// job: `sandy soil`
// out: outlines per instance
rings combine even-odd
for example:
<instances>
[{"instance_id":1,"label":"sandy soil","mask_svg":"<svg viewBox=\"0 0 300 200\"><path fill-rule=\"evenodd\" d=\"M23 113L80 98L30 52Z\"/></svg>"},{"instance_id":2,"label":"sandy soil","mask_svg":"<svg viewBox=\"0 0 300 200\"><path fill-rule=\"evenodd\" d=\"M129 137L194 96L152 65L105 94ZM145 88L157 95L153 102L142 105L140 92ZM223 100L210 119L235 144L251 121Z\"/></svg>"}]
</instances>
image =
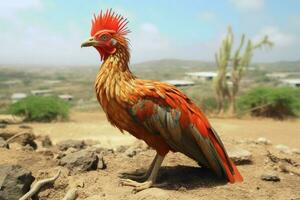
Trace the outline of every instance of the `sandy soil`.
<instances>
[{"instance_id":1,"label":"sandy soil","mask_svg":"<svg viewBox=\"0 0 300 200\"><path fill-rule=\"evenodd\" d=\"M98 140L106 147L115 147L115 146L132 144L135 140L129 133L122 134L119 130L108 123L104 112L80 113L76 112L71 114L71 122L43 123L35 123L29 124L34 127L34 129L36 134L49 135L54 142L72 138L75 139L87 139ZM260 137L265 137L272 141L275 144L284 144L294 148L300 148L300 120L279 121L268 119L222 119L214 118L210 120L212 125L221 136L229 136L233 139L239 140L252 139L256 139Z\"/></svg>"},{"instance_id":2,"label":"sandy soil","mask_svg":"<svg viewBox=\"0 0 300 200\"><path fill-rule=\"evenodd\" d=\"M98 199L113 200L148 200L152 199L157 200L189 199L193 200L206 199L217 200L221 199L240 200L256 199L261 200L269 199L284 200L300 200L300 176L281 172L276 164L269 162L266 156L267 150L278 153L281 157L292 159L295 163L300 164L300 155L289 155L280 153L273 147L277 144L284 144L294 148L300 148L300 120L283 122L264 119L249 119L245 120L233 119L210 119L213 125L221 135L227 149L242 148L250 151L253 155L253 164L237 166L244 178L244 182L237 184L229 184L219 179L207 169L202 169L192 160L178 153L170 153L165 160L159 174L158 182L167 184L159 188L152 188L133 195L131 187L119 186L120 176L125 172L145 171L155 155L154 150L145 150L131 158L122 153L109 153L103 157L107 165L107 169L87 172L71 176L66 169L62 170L62 174L52 187L44 189L39 194L40 200L61 200L71 184L76 185L78 189L79 199L84 199L95 196L94 200ZM135 139L128 134L122 135L119 131L108 124L103 113L74 113L70 122L61 123L41 124L35 123L31 124L36 134L48 134L55 142L66 139L92 139L100 141L103 146L113 147L135 143ZM0 163L18 163L32 171L34 176L40 179L55 174L58 168L52 157L32 151L10 150L0 149ZM281 182L267 182L260 179L261 174L270 170L279 175ZM248 142L259 137L267 137L274 145L260 145Z\"/></svg>"}]
</instances>

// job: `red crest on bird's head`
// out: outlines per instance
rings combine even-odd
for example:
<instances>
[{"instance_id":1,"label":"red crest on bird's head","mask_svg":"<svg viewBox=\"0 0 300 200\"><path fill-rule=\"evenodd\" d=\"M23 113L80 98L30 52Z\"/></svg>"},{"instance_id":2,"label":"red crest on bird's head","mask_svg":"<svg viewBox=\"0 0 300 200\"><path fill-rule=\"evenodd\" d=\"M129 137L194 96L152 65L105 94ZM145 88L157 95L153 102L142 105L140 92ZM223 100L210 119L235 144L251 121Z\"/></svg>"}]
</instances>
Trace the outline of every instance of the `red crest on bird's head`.
<instances>
[{"instance_id":1,"label":"red crest on bird's head","mask_svg":"<svg viewBox=\"0 0 300 200\"><path fill-rule=\"evenodd\" d=\"M112 9L108 9L104 14L101 10L99 15L94 15L94 19L92 21L91 36L93 36L100 31L106 30L111 31L112 31L117 34L121 35L125 35L130 32L128 28L125 26L128 24L128 20L120 15L119 15L112 11Z\"/></svg>"}]
</instances>

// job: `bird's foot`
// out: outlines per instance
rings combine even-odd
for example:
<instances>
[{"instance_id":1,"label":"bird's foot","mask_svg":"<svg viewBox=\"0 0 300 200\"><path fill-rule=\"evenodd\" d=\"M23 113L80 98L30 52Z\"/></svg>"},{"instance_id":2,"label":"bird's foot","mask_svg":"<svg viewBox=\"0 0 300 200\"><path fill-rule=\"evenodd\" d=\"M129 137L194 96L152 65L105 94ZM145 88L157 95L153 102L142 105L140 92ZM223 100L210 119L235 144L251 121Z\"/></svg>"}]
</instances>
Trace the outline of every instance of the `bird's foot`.
<instances>
[{"instance_id":1,"label":"bird's foot","mask_svg":"<svg viewBox=\"0 0 300 200\"><path fill-rule=\"evenodd\" d=\"M133 173L122 173L120 177L124 179L129 179L138 181L142 181L146 180L149 176L147 172L137 172Z\"/></svg>"},{"instance_id":2,"label":"bird's foot","mask_svg":"<svg viewBox=\"0 0 300 200\"><path fill-rule=\"evenodd\" d=\"M127 179L121 179L120 181L120 185L125 186L129 186L134 187L133 191L131 192L136 193L143 190L153 187L162 187L167 185L167 183L165 183L157 184L152 182L154 181L148 180L144 182L138 182L133 180Z\"/></svg>"},{"instance_id":3,"label":"bird's foot","mask_svg":"<svg viewBox=\"0 0 300 200\"><path fill-rule=\"evenodd\" d=\"M129 186L134 187L133 191L131 192L136 193L138 192L149 188L153 186L153 182L151 180L149 181L141 182L143 183L138 182L128 179L121 179L120 182L121 185L124 186Z\"/></svg>"}]
</instances>

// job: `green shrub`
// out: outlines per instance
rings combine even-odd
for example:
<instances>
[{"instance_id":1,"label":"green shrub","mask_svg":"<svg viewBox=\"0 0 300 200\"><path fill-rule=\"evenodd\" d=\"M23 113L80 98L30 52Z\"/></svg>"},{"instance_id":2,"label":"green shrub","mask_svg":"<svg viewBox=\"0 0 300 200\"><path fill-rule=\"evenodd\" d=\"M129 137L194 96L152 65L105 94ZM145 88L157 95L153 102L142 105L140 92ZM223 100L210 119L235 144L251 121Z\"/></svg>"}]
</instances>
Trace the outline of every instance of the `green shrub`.
<instances>
[{"instance_id":1,"label":"green shrub","mask_svg":"<svg viewBox=\"0 0 300 200\"><path fill-rule=\"evenodd\" d=\"M284 119L290 117L296 117L300 115L300 90L295 88L285 87L271 88L273 87L259 87L251 90L247 93L239 98L237 104L239 109L242 113L249 110L252 116L259 116L275 118L280 119Z\"/></svg>"},{"instance_id":2,"label":"green shrub","mask_svg":"<svg viewBox=\"0 0 300 200\"><path fill-rule=\"evenodd\" d=\"M55 97L30 96L28 97L23 99L15 103L10 105L9 109L9 113L13 114L14 115L24 116L26 121L31 121L48 122L53 120L66 119L68 118L69 110L70 107L68 103L67 103L62 100Z\"/></svg>"}]
</instances>

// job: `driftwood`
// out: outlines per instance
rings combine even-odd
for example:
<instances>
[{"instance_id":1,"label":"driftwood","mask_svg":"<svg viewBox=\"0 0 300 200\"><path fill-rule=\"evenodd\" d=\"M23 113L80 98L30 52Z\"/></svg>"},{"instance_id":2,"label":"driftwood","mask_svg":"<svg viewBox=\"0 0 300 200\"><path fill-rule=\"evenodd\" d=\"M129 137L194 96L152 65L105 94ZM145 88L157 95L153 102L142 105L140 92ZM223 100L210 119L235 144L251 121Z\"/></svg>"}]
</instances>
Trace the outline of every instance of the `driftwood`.
<instances>
[{"instance_id":1,"label":"driftwood","mask_svg":"<svg viewBox=\"0 0 300 200\"><path fill-rule=\"evenodd\" d=\"M16 138L23 135L28 134L30 133L26 132L22 132L17 134L16 134L12 136L5 141L5 147L9 149L9 143L15 139Z\"/></svg>"},{"instance_id":2,"label":"driftwood","mask_svg":"<svg viewBox=\"0 0 300 200\"><path fill-rule=\"evenodd\" d=\"M26 200L30 198L34 195L37 194L40 189L45 185L49 183L54 183L54 182L59 176L61 172L61 171L60 169L54 177L41 180L37 181L26 194L22 196L19 200Z\"/></svg>"},{"instance_id":3,"label":"driftwood","mask_svg":"<svg viewBox=\"0 0 300 200\"><path fill-rule=\"evenodd\" d=\"M20 133L19 133L15 135L14 135L8 139L6 141L7 146L11 141L20 136L27 134L30 134L27 132L22 132Z\"/></svg>"}]
</instances>

